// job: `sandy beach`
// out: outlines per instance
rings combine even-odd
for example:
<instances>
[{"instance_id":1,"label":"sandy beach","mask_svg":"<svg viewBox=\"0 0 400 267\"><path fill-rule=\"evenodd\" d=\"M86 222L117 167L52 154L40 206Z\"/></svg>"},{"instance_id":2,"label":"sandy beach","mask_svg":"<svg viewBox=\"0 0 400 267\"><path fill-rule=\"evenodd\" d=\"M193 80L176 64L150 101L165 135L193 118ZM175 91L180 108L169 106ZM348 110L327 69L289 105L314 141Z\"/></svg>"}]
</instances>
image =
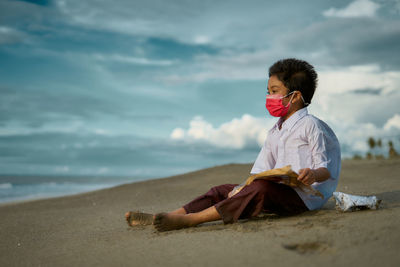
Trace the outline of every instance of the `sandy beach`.
<instances>
[{"instance_id":1,"label":"sandy beach","mask_svg":"<svg viewBox=\"0 0 400 267\"><path fill-rule=\"evenodd\" d=\"M174 210L213 186L225 183L240 183L248 177L251 164L233 164L215 167L172 177L123 185L117 187L73 196L2 205L0 207L0 266L255 266L400 266L400 160L344 160L337 191L353 194L378 196L383 201L379 210L367 210L345 213L335 210L335 203L332 197L321 210L307 212L295 217L281 217L266 214L255 220L244 220L234 224L225 225L220 221L205 224L192 228L160 233L151 226L128 227L123 214L129 210L140 210L153 213Z\"/></svg>"}]
</instances>

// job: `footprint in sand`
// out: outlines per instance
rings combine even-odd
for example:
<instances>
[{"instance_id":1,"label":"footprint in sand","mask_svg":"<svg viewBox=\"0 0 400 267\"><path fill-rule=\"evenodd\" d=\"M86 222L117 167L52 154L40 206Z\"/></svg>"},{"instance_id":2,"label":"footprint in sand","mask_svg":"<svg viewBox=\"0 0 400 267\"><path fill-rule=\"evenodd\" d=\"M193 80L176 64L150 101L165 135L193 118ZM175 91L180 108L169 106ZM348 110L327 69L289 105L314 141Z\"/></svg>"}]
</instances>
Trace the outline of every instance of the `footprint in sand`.
<instances>
[{"instance_id":1,"label":"footprint in sand","mask_svg":"<svg viewBox=\"0 0 400 267\"><path fill-rule=\"evenodd\" d=\"M331 247L328 244L320 242L305 242L303 243L299 243L285 244L281 245L286 249L294 251L300 254L317 253L325 251Z\"/></svg>"}]
</instances>

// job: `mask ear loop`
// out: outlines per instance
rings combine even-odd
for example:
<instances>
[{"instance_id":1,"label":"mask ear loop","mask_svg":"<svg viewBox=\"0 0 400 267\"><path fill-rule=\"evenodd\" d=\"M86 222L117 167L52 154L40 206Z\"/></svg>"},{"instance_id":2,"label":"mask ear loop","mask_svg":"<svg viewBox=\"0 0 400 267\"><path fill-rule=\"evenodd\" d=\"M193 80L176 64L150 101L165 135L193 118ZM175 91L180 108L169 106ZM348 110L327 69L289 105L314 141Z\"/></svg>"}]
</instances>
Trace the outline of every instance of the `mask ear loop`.
<instances>
[{"instance_id":1,"label":"mask ear loop","mask_svg":"<svg viewBox=\"0 0 400 267\"><path fill-rule=\"evenodd\" d=\"M288 107L290 105L293 98L294 94L295 91L294 91L290 93L291 95L292 93L292 96L288 103L285 107ZM290 95L289 94L287 95L286 96Z\"/></svg>"},{"instance_id":2,"label":"mask ear loop","mask_svg":"<svg viewBox=\"0 0 400 267\"><path fill-rule=\"evenodd\" d=\"M310 103L305 102L305 101L302 95L301 94L301 99L302 99L305 106L308 106Z\"/></svg>"},{"instance_id":3,"label":"mask ear loop","mask_svg":"<svg viewBox=\"0 0 400 267\"><path fill-rule=\"evenodd\" d=\"M301 98L304 104L304 106L307 106L311 103L307 103L304 99L301 93L301 97ZM300 91L298 92L302 93Z\"/></svg>"},{"instance_id":4,"label":"mask ear loop","mask_svg":"<svg viewBox=\"0 0 400 267\"><path fill-rule=\"evenodd\" d=\"M310 103L305 102L305 101L301 93L301 98L305 106L308 106ZM297 92L295 91L302 93L300 91L296 90L292 92L287 95L285 96L287 96L292 93ZM293 97L293 96L292 96L291 100L290 99L289 104L292 99Z\"/></svg>"}]
</instances>

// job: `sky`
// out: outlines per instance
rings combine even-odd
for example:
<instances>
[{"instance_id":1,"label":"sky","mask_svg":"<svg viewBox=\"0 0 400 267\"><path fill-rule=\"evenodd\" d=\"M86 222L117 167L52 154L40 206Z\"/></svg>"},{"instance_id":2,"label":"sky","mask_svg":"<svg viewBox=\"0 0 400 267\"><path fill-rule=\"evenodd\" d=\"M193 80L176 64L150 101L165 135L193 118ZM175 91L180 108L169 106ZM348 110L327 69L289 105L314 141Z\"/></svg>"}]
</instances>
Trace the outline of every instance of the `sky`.
<instances>
[{"instance_id":1,"label":"sky","mask_svg":"<svg viewBox=\"0 0 400 267\"><path fill-rule=\"evenodd\" d=\"M264 108L269 66L279 59L294 57L308 61L318 72L320 82L308 111L328 123L338 136L344 158L368 152L367 137L382 138L385 152L390 139L400 152L400 0L276 1L228 1L95 0L46 0L32 1L0 0L0 174L47 175L96 175L148 177L160 177L227 163L254 162L269 130L276 121Z\"/></svg>"}]
</instances>

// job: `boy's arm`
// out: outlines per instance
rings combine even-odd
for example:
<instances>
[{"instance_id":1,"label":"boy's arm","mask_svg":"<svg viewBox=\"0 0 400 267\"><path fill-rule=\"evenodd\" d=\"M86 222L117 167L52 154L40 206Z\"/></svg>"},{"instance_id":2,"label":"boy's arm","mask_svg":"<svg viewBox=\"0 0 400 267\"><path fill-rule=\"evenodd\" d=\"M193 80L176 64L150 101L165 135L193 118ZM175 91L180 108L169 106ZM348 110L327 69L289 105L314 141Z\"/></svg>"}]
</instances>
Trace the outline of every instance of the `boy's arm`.
<instances>
[{"instance_id":1,"label":"boy's arm","mask_svg":"<svg viewBox=\"0 0 400 267\"><path fill-rule=\"evenodd\" d=\"M326 180L331 177L330 173L327 168L321 167L317 169L312 169L308 168L302 169L299 170L299 175L297 179L303 183L307 185L311 185L315 182L322 182Z\"/></svg>"}]
</instances>

